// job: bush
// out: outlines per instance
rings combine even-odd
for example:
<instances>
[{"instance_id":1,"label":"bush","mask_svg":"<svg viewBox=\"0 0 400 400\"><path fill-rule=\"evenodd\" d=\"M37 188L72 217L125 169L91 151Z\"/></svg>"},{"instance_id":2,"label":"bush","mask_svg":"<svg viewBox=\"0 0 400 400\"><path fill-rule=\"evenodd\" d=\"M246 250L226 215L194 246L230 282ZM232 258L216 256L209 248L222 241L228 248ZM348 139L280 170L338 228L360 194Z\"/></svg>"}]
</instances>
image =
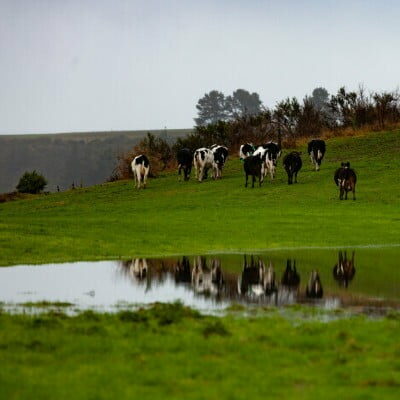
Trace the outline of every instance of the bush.
<instances>
[{"instance_id":1,"label":"bush","mask_svg":"<svg viewBox=\"0 0 400 400\"><path fill-rule=\"evenodd\" d=\"M157 177L162 172L176 166L175 163L175 159L172 146L164 139L160 137L157 137L150 133L147 133L147 136L140 141L133 149L117 156L117 164L108 180L110 182L116 181L122 179L130 179L134 177L131 168L131 164L135 156L140 154L144 154L149 158L150 164L150 168L149 177Z\"/></svg>"},{"instance_id":2,"label":"bush","mask_svg":"<svg viewBox=\"0 0 400 400\"><path fill-rule=\"evenodd\" d=\"M42 175L38 173L35 170L31 172L25 172L20 179L18 184L15 188L21 193L26 193L37 194L43 191L43 190L47 184L47 180Z\"/></svg>"}]
</instances>

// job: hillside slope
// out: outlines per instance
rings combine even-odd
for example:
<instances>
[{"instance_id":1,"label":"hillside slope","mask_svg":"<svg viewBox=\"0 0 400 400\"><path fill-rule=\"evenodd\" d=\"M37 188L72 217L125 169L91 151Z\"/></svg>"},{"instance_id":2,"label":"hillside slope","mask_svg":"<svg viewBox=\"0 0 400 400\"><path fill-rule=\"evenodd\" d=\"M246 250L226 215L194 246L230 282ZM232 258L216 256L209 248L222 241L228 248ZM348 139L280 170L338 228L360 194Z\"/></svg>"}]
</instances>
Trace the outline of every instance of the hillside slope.
<instances>
[{"instance_id":1,"label":"hillside slope","mask_svg":"<svg viewBox=\"0 0 400 400\"><path fill-rule=\"evenodd\" d=\"M125 181L44 196L0 205L0 265L129 257L144 255L186 254L275 248L282 247L378 245L400 244L400 183L399 179L400 161L400 131L370 134L364 137L337 138L327 141L327 153L320 172L314 172L303 147L303 168L299 175L299 183L289 187L280 159L276 180L272 183L267 179L262 188L245 188L241 162L237 158L228 162L221 181L208 180L200 184L192 179L188 182L179 182L177 176L173 174L150 181L147 190L135 191L132 181ZM342 160L351 162L358 174L357 200L339 201L337 188L333 182L333 173Z\"/></svg>"},{"instance_id":2,"label":"hillside slope","mask_svg":"<svg viewBox=\"0 0 400 400\"><path fill-rule=\"evenodd\" d=\"M21 175L28 170L38 170L47 178L48 182L47 190L56 191L57 184L62 190L70 188L71 184L89 186L104 182L110 176L115 165L118 154L129 150L134 146L146 135L147 131L116 131L114 132L88 132L57 134L18 135L0 135L0 192L13 191ZM151 130L154 135L164 137L173 143L177 137L182 137L189 133L190 129Z\"/></svg>"}]
</instances>

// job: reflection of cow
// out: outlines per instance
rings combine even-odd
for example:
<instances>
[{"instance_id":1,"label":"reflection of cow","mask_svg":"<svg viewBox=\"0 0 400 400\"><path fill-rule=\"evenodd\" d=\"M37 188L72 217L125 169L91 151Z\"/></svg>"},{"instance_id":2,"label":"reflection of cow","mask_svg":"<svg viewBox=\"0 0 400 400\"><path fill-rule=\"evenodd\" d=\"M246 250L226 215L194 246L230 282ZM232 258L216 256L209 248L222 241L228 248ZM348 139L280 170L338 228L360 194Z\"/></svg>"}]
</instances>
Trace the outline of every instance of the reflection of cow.
<instances>
[{"instance_id":1,"label":"reflection of cow","mask_svg":"<svg viewBox=\"0 0 400 400\"><path fill-rule=\"evenodd\" d=\"M343 285L344 287L348 287L349 282L353 279L356 270L355 269L354 263L355 251L352 252L352 258L350 259L347 258L347 253L345 250L343 258L343 253L339 250L339 256L338 263L334 266L333 271L333 275L335 280L337 280L339 284Z\"/></svg>"},{"instance_id":2,"label":"reflection of cow","mask_svg":"<svg viewBox=\"0 0 400 400\"><path fill-rule=\"evenodd\" d=\"M270 295L277 292L276 281L275 276L275 272L271 262L270 262L269 266L265 271L263 279L264 292L266 295Z\"/></svg>"},{"instance_id":3,"label":"reflection of cow","mask_svg":"<svg viewBox=\"0 0 400 400\"><path fill-rule=\"evenodd\" d=\"M191 281L191 276L190 263L187 257L183 257L181 262L178 260L174 273L175 281L177 283L190 283Z\"/></svg>"},{"instance_id":4,"label":"reflection of cow","mask_svg":"<svg viewBox=\"0 0 400 400\"><path fill-rule=\"evenodd\" d=\"M245 295L256 296L260 296L263 292L263 287L262 282L264 270L265 267L261 260L256 263L253 256L251 256L251 260L249 264L248 264L246 255L244 258L243 270L242 273L238 280L238 290L239 294Z\"/></svg>"},{"instance_id":5,"label":"reflection of cow","mask_svg":"<svg viewBox=\"0 0 400 400\"><path fill-rule=\"evenodd\" d=\"M296 269L296 262L297 261L293 260L293 267L290 259L288 259L287 262L286 268L281 280L282 285L287 287L296 289L299 286L300 282L300 277Z\"/></svg>"},{"instance_id":6,"label":"reflection of cow","mask_svg":"<svg viewBox=\"0 0 400 400\"><path fill-rule=\"evenodd\" d=\"M194 259L194 264L191 275L191 281L195 292L200 293L210 294L214 294L214 295L219 293L223 284L223 277L221 268L219 260L213 259L211 263L211 268L208 267L205 258L199 256Z\"/></svg>"},{"instance_id":7,"label":"reflection of cow","mask_svg":"<svg viewBox=\"0 0 400 400\"><path fill-rule=\"evenodd\" d=\"M323 290L320 278L318 272L315 270L313 270L306 288L306 296L309 298L315 298L313 299L322 298L323 296Z\"/></svg>"},{"instance_id":8,"label":"reflection of cow","mask_svg":"<svg viewBox=\"0 0 400 400\"><path fill-rule=\"evenodd\" d=\"M137 258L137 259L128 260L124 260L119 262L121 268L120 272L131 280L135 284L146 285L146 290L150 288L152 278L150 275L150 270L146 259Z\"/></svg>"},{"instance_id":9,"label":"reflection of cow","mask_svg":"<svg viewBox=\"0 0 400 400\"><path fill-rule=\"evenodd\" d=\"M274 268L271 263L267 269L264 263L260 258L256 263L253 256L251 256L250 264L247 263L247 259L245 255L242 274L238 279L238 292L242 295L252 297L259 297L263 295L270 295L277 292Z\"/></svg>"}]
</instances>

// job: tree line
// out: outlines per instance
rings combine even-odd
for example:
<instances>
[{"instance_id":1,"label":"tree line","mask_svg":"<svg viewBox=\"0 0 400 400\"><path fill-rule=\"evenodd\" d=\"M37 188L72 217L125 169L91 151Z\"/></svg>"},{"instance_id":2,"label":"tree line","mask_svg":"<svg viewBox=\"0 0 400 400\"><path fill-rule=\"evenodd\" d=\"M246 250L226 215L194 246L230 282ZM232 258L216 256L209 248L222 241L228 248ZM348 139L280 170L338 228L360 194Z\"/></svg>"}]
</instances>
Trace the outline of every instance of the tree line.
<instances>
[{"instance_id":1,"label":"tree line","mask_svg":"<svg viewBox=\"0 0 400 400\"><path fill-rule=\"evenodd\" d=\"M362 85L356 91L350 91L342 86L335 94L331 94L323 87L315 88L312 93L299 100L295 97L283 99L270 109L263 105L258 94L239 89L227 96L216 90L211 91L198 100L194 131L185 137L179 138L173 144L149 134L130 152L120 156L117 167L114 172L113 179L124 179L131 176L129 160L132 160L134 154L145 153L150 157L153 177L175 165L175 153L181 148L188 148L193 151L197 148L217 143L225 145L236 151L240 145L246 142L260 143L271 140L277 141L288 147L295 146L298 139L306 137L318 137L323 134L338 135L363 129L380 130L397 126L400 122L400 97L397 91L368 92Z\"/></svg>"}]
</instances>

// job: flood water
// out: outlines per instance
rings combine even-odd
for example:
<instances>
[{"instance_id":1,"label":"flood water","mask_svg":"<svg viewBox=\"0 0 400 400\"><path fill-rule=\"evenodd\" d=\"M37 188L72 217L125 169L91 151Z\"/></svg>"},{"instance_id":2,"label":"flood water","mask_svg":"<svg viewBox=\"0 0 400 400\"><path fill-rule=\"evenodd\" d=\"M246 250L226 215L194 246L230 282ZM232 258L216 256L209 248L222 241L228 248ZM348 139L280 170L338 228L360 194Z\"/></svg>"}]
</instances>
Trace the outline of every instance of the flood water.
<instances>
[{"instance_id":1,"label":"flood water","mask_svg":"<svg viewBox=\"0 0 400 400\"><path fill-rule=\"evenodd\" d=\"M27 302L56 301L73 303L77 309L93 308L108 311L131 304L142 305L158 302L170 302L178 300L187 305L205 311L220 310L234 303L258 305L283 306L296 303L317 305L326 308L348 307L359 310L400 308L400 281L399 264L400 248L381 249L274 251L250 255L234 255L226 254L207 256L196 256L144 259L139 258L121 261L84 262L30 266L26 265L0 268L0 301L8 305L19 305Z\"/></svg>"}]
</instances>

